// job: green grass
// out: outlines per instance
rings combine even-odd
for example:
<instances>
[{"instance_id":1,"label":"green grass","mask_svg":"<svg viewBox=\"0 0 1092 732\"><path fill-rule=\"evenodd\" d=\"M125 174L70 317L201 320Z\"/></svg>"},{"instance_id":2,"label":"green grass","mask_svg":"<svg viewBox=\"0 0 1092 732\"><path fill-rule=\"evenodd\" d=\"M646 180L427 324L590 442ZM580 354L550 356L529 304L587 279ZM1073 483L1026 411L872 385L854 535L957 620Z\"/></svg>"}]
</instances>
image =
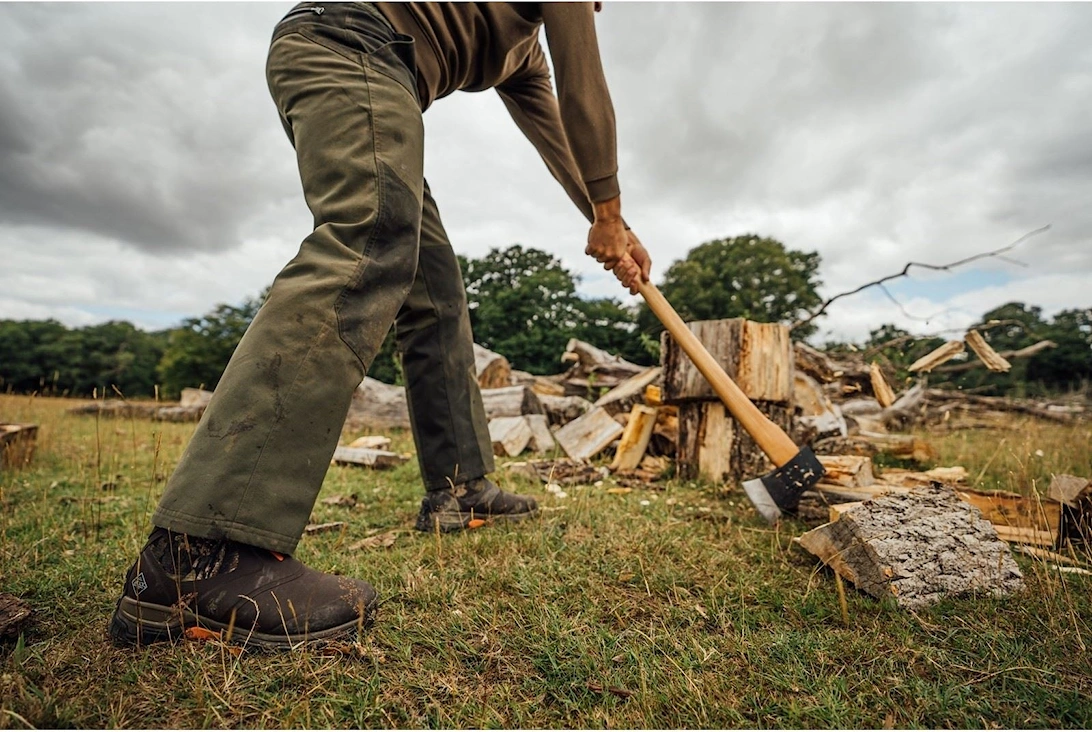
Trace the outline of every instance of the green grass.
<instances>
[{"instance_id":1,"label":"green grass","mask_svg":"<svg viewBox=\"0 0 1092 732\"><path fill-rule=\"evenodd\" d=\"M422 491L415 461L387 473L333 467L320 497L355 493L361 501L354 509L316 504L314 520L347 522L346 531L303 537L298 556L315 567L369 579L385 600L373 630L337 651L234 655L217 643L187 642L135 651L113 648L105 629L125 571L142 545L156 499L194 426L67 416L63 400L2 396L0 420L40 423L39 452L30 468L0 473L0 590L21 596L35 607L34 621L21 640L0 641L0 727L153 727L402 728L578 727L675 728L1088 727L1092 722L1091 577L1058 574L1046 564L1018 555L1028 585L1026 593L1002 600L980 597L953 600L914 615L847 588L850 625L844 625L832 575L790 542L803 525L764 526L737 489L725 500L701 483L670 482L661 489L609 495L612 483L569 489L565 500L499 472L502 487L536 494L545 510L536 523L439 537L410 532ZM931 436L944 464L963 464L981 488L1045 489L1052 471L1092 474L1090 427L1052 427L1023 420L1004 432L968 432ZM392 548L348 551L362 537L398 530ZM396 450L413 450L408 435L396 435Z\"/></svg>"}]
</instances>

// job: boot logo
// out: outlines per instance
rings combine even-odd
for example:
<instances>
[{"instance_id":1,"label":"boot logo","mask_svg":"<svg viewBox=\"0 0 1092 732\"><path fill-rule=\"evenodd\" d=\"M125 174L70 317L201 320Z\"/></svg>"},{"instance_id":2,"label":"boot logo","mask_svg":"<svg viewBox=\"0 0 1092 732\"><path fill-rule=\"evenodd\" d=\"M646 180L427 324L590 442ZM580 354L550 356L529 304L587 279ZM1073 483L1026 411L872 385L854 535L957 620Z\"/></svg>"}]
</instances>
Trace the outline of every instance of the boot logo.
<instances>
[{"instance_id":1,"label":"boot logo","mask_svg":"<svg viewBox=\"0 0 1092 732\"><path fill-rule=\"evenodd\" d=\"M137 595L138 595L148 588L148 586L143 572L140 572L132 581L132 585Z\"/></svg>"}]
</instances>

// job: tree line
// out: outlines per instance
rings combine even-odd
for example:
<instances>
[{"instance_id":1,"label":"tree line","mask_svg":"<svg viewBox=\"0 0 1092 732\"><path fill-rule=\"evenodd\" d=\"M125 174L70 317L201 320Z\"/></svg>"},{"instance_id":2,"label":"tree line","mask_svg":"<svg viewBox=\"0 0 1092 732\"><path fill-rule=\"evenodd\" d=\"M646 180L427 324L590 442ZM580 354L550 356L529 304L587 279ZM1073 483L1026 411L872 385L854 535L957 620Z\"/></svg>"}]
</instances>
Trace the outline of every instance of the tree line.
<instances>
[{"instance_id":1,"label":"tree line","mask_svg":"<svg viewBox=\"0 0 1092 732\"><path fill-rule=\"evenodd\" d=\"M184 387L214 389L235 347L264 300L266 291L237 305L222 304L169 330L146 332L123 320L72 329L56 321L0 320L0 391L80 396L123 394L128 397L176 398ZM560 357L569 338L576 337L639 364L658 363L661 325L643 303L632 307L617 298L583 298L575 292L580 279L550 253L516 244L476 259L459 256L476 342L507 357L515 368L546 376L563 370ZM702 243L668 268L659 287L685 320L744 317L755 321L793 323L820 304L819 253L791 250L776 240L751 234ZM946 377L953 383L990 394L1066 390L1092 378L1092 310L1068 310L1047 321L1039 308L1012 302L982 316L1005 324L982 331L996 350L1014 350L1049 337L1059 348L1016 362L1010 374L995 374L979 368ZM873 331L865 347L900 369L941 343L941 339L917 338L887 324ZM399 383L402 376L393 329L369 370L369 375L388 383ZM815 324L793 331L798 340L814 334ZM849 344L828 344L832 349L847 348ZM895 347L883 345L900 337Z\"/></svg>"}]
</instances>

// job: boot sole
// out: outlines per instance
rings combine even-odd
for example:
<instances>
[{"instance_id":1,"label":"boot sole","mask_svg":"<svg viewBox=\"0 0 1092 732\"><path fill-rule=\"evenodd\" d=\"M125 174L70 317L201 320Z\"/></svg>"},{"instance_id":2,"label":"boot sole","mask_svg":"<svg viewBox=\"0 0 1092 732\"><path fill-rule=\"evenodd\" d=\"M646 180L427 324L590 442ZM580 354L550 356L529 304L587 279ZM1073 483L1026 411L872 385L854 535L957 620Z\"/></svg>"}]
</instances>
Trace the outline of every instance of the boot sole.
<instances>
[{"instance_id":1,"label":"boot sole","mask_svg":"<svg viewBox=\"0 0 1092 732\"><path fill-rule=\"evenodd\" d=\"M484 515L472 512L443 512L433 513L426 517L419 517L415 526L416 530L430 533L438 530L443 533L449 533L466 530L471 521L477 520L484 521L487 525L493 523L514 523L533 518L539 515L540 511L536 508L535 510L519 514L506 514Z\"/></svg>"},{"instance_id":2,"label":"boot sole","mask_svg":"<svg viewBox=\"0 0 1092 732\"><path fill-rule=\"evenodd\" d=\"M254 646L270 650L289 650L341 639L369 627L374 621L376 601L366 607L362 617L332 628L301 634L271 634L218 622L209 618L198 616L186 610L137 601L124 595L118 602L109 625L109 634L115 645L126 647L140 647L163 641L175 642L183 638L186 630L195 627L222 632L225 641L234 645Z\"/></svg>"}]
</instances>

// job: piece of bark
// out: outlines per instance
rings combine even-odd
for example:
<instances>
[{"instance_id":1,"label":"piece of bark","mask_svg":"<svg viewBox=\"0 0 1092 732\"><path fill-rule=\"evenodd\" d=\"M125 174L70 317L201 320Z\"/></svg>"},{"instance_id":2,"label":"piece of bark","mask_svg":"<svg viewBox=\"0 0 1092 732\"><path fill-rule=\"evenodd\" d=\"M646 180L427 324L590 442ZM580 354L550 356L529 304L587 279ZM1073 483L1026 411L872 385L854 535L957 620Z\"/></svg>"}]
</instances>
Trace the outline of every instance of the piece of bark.
<instances>
[{"instance_id":1,"label":"piece of bark","mask_svg":"<svg viewBox=\"0 0 1092 732\"><path fill-rule=\"evenodd\" d=\"M482 389L481 394L487 418L491 420L500 417L510 417L531 414L545 414L546 411L539 396L531 388L524 386L510 386L493 389Z\"/></svg>"},{"instance_id":2,"label":"piece of bark","mask_svg":"<svg viewBox=\"0 0 1092 732\"><path fill-rule=\"evenodd\" d=\"M871 459L867 457L857 456L840 456L818 455L817 457L824 469L823 482L850 487L865 487L874 485L876 481L873 470Z\"/></svg>"},{"instance_id":3,"label":"piece of bark","mask_svg":"<svg viewBox=\"0 0 1092 732\"><path fill-rule=\"evenodd\" d=\"M0 593L0 638L18 636L23 627L32 614L32 608L27 602L16 596L9 593Z\"/></svg>"},{"instance_id":4,"label":"piece of bark","mask_svg":"<svg viewBox=\"0 0 1092 732\"><path fill-rule=\"evenodd\" d=\"M728 375L751 400L791 403L793 391L793 353L788 327L780 324L755 322L738 318L690 322L686 325ZM666 404L677 404L689 401L719 399L711 386L667 330L661 338L661 360L663 368L663 397Z\"/></svg>"},{"instance_id":5,"label":"piece of bark","mask_svg":"<svg viewBox=\"0 0 1092 732\"><path fill-rule=\"evenodd\" d=\"M538 395L551 425L564 425L582 416L593 408L592 402L579 396L560 396Z\"/></svg>"},{"instance_id":6,"label":"piece of bark","mask_svg":"<svg viewBox=\"0 0 1092 732\"><path fill-rule=\"evenodd\" d=\"M957 341L949 341L916 361L909 368L909 372L928 372L959 354L965 352L963 340Z\"/></svg>"},{"instance_id":7,"label":"piece of bark","mask_svg":"<svg viewBox=\"0 0 1092 732\"><path fill-rule=\"evenodd\" d=\"M605 408L612 416L622 413L628 413L634 405L644 402L646 388L661 378L662 368L658 367L651 367L627 379L606 393L595 402L593 406Z\"/></svg>"},{"instance_id":8,"label":"piece of bark","mask_svg":"<svg viewBox=\"0 0 1092 732\"><path fill-rule=\"evenodd\" d=\"M488 427L494 455L514 457L522 452L528 445L533 435L532 430L524 416L496 417L489 421Z\"/></svg>"},{"instance_id":9,"label":"piece of bark","mask_svg":"<svg viewBox=\"0 0 1092 732\"><path fill-rule=\"evenodd\" d=\"M1006 360L1011 359L1028 358L1038 354L1045 350L1057 347L1057 343L1049 340L1045 340L1021 349L998 352L997 355L1001 358ZM949 373L965 371L984 365L983 361L968 361L967 363L946 365L935 369L935 373Z\"/></svg>"},{"instance_id":10,"label":"piece of bark","mask_svg":"<svg viewBox=\"0 0 1092 732\"><path fill-rule=\"evenodd\" d=\"M679 428L676 457L680 477L690 479L701 477L716 484L735 483L764 474L773 469L773 465L747 432L734 420L720 401L688 402L679 405ZM783 403L755 402L755 406L772 421L787 432L791 429L792 407Z\"/></svg>"},{"instance_id":11,"label":"piece of bark","mask_svg":"<svg viewBox=\"0 0 1092 732\"><path fill-rule=\"evenodd\" d=\"M878 402L883 408L887 408L893 405L896 400L895 394L886 379L881 368L877 362L873 361L870 366L870 377L873 394Z\"/></svg>"},{"instance_id":12,"label":"piece of bark","mask_svg":"<svg viewBox=\"0 0 1092 732\"><path fill-rule=\"evenodd\" d=\"M586 414L564 426L555 433L555 438L569 457L575 459L588 459L602 451L621 435L623 428L604 408L596 407Z\"/></svg>"},{"instance_id":13,"label":"piece of bark","mask_svg":"<svg viewBox=\"0 0 1092 732\"><path fill-rule=\"evenodd\" d=\"M999 372L1008 372L1011 368L1011 364L997 353L985 340L977 330L970 330L965 335L964 339L966 343L976 354L983 363L990 371Z\"/></svg>"},{"instance_id":14,"label":"piece of bark","mask_svg":"<svg viewBox=\"0 0 1092 732\"><path fill-rule=\"evenodd\" d=\"M335 451L332 459L333 463L340 465L348 465L365 467L377 469L385 469L395 467L408 461L408 458L397 453L388 451L365 448L357 448L338 446Z\"/></svg>"},{"instance_id":15,"label":"piece of bark","mask_svg":"<svg viewBox=\"0 0 1092 732\"><path fill-rule=\"evenodd\" d=\"M304 528L304 533L310 535L327 532L344 530L348 525L344 522L326 522L328 523L313 524L309 524Z\"/></svg>"},{"instance_id":16,"label":"piece of bark","mask_svg":"<svg viewBox=\"0 0 1092 732\"><path fill-rule=\"evenodd\" d=\"M510 386L511 367L507 358L484 347L474 342L473 348L475 367L479 387L483 389L505 387Z\"/></svg>"},{"instance_id":17,"label":"piece of bark","mask_svg":"<svg viewBox=\"0 0 1092 732\"><path fill-rule=\"evenodd\" d=\"M351 448L365 448L377 450L389 450L392 441L389 437L377 435L366 435L356 438L347 445Z\"/></svg>"},{"instance_id":18,"label":"piece of bark","mask_svg":"<svg viewBox=\"0 0 1092 732\"><path fill-rule=\"evenodd\" d=\"M860 589L875 597L892 597L901 608L916 609L932 604L946 597L981 592L1002 596L1024 589L1023 579L1007 545L1000 540L994 527L973 507L959 499L951 489L941 486L882 496L842 512L839 520L814 529L800 537L799 543Z\"/></svg>"},{"instance_id":19,"label":"piece of bark","mask_svg":"<svg viewBox=\"0 0 1092 732\"><path fill-rule=\"evenodd\" d=\"M843 437L847 435L847 425L841 409L834 405L824 392L818 382L806 373L799 371L794 374L794 391L793 402L797 413L796 421L811 428L813 439L834 435Z\"/></svg>"},{"instance_id":20,"label":"piece of bark","mask_svg":"<svg viewBox=\"0 0 1092 732\"><path fill-rule=\"evenodd\" d=\"M547 415L526 415L524 418L531 429L532 435L528 447L534 452L538 454L543 454L548 453L556 449L557 445L556 441L549 427L549 421Z\"/></svg>"},{"instance_id":21,"label":"piece of bark","mask_svg":"<svg viewBox=\"0 0 1092 732\"><path fill-rule=\"evenodd\" d=\"M346 420L346 427L354 430L365 429L373 429L383 431L391 429L410 429L410 424L408 407L404 387L386 384L370 377L365 377L353 394Z\"/></svg>"},{"instance_id":22,"label":"piece of bark","mask_svg":"<svg viewBox=\"0 0 1092 732\"><path fill-rule=\"evenodd\" d=\"M26 467L33 459L37 444L38 424L25 424L5 423L0 425L0 469L6 470Z\"/></svg>"},{"instance_id":23,"label":"piece of bark","mask_svg":"<svg viewBox=\"0 0 1092 732\"><path fill-rule=\"evenodd\" d=\"M656 423L658 409L640 404L634 404L630 413L630 417L624 430L613 461L610 466L610 471L633 470L638 466L644 456Z\"/></svg>"},{"instance_id":24,"label":"piece of bark","mask_svg":"<svg viewBox=\"0 0 1092 732\"><path fill-rule=\"evenodd\" d=\"M843 375L843 370L826 354L813 348L802 342L793 342L794 361L796 370L807 374L819 382L824 384L833 382Z\"/></svg>"}]
</instances>

